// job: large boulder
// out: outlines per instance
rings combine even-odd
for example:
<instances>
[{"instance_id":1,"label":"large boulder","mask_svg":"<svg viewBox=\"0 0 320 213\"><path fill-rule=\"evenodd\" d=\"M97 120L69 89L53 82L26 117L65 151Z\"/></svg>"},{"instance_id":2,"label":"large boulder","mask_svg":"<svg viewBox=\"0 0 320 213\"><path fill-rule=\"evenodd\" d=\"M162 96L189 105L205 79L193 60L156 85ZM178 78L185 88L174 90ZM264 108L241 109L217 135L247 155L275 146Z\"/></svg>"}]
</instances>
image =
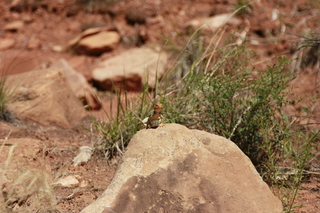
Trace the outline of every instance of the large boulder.
<instances>
[{"instance_id":1,"label":"large boulder","mask_svg":"<svg viewBox=\"0 0 320 213\"><path fill-rule=\"evenodd\" d=\"M81 102L77 98L66 81L65 72L61 69L53 68L51 69L47 69L32 71L14 75L8 76L5 82L6 89L8 90L10 99L8 110L14 113L18 118L46 125L53 125L65 128L69 128L80 121L86 114Z\"/></svg>"},{"instance_id":2,"label":"large boulder","mask_svg":"<svg viewBox=\"0 0 320 213\"><path fill-rule=\"evenodd\" d=\"M162 77L164 74L167 61L167 54L163 52L160 52L150 48L143 47L141 48L134 48L114 57L105 60L99 63L97 67L93 71L92 76L93 80L98 87L105 90L124 89L128 91L139 91L143 88L143 84L147 83L150 88L154 88L155 86L156 79Z\"/></svg>"},{"instance_id":3,"label":"large boulder","mask_svg":"<svg viewBox=\"0 0 320 213\"><path fill-rule=\"evenodd\" d=\"M128 213L139 212L185 212L218 213L229 212L246 213L250 212L261 213L282 213L282 205L280 200L274 196L268 186L262 179L247 156L232 142L222 137L198 130L190 130L183 126L176 124L166 124L163 128L140 130L132 139L123 158L123 162L119 167L111 183L104 193L94 202L84 209L81 213L122 212Z\"/></svg>"}]
</instances>

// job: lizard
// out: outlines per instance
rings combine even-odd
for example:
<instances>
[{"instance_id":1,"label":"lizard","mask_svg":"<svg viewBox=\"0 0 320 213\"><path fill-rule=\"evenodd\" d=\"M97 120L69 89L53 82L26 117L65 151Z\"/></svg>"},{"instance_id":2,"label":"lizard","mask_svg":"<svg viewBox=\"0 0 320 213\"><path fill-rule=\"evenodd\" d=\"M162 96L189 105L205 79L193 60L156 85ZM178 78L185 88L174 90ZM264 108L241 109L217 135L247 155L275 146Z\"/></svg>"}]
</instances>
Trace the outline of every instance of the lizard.
<instances>
[{"instance_id":1,"label":"lizard","mask_svg":"<svg viewBox=\"0 0 320 213\"><path fill-rule=\"evenodd\" d=\"M160 103L158 102L154 104L154 110L153 114L149 116L146 122L146 128L156 128L160 126L161 127L165 125L162 123L163 117L161 113L162 109L163 109L163 105Z\"/></svg>"}]
</instances>

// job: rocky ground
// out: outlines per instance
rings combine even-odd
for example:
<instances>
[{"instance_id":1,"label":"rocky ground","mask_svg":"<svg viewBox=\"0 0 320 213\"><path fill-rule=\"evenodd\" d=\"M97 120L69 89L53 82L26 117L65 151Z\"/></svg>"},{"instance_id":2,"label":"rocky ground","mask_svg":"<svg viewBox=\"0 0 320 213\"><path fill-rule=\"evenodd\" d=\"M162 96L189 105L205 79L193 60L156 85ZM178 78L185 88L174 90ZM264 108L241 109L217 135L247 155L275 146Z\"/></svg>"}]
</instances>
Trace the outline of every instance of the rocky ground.
<instances>
[{"instance_id":1,"label":"rocky ground","mask_svg":"<svg viewBox=\"0 0 320 213\"><path fill-rule=\"evenodd\" d=\"M165 45L168 40L179 43L186 34L188 27L195 26L207 18L234 12L245 1L225 0L170 1L166 0L153 1L145 0L119 1L109 1L108 5L83 4L89 2L98 4L102 1L52 0L5 0L0 2L0 70L2 74L11 75L36 69L49 68L59 60L64 59L75 70L84 76L90 86L95 84L92 73L99 62L120 54L132 48L156 44ZM29 168L36 168L35 173L45 170L48 177L36 179L44 184L50 179L50 185L62 178L68 177L75 181L68 187L57 186L43 197L45 205L40 205L30 198L30 194L20 189L16 193L2 183L2 195L11 194L26 194L13 200L10 206L15 210L34 212L48 210L55 210L57 206L61 212L78 212L98 197L110 182L117 167L116 159L111 162L104 157L103 151L97 149L88 163L75 167L71 161L79 151L79 147L95 143L98 138L82 127L91 128L91 117L80 116L75 124L67 128L37 122L40 118L35 116L28 120L13 120L12 123L0 122L1 150L5 149L9 151L18 142L12 165L15 172L12 177L21 175ZM258 57L254 67L263 68L271 64L277 56L284 55L290 58L297 57L297 41L301 40L300 35L319 32L320 4L314 1L300 0L293 2L274 0L272 1L255 1L233 19L222 25L225 32L222 41L232 32L241 39L245 36L247 45L256 52ZM94 48L89 50L85 45L74 46L71 41L89 27L99 27L101 31L109 31L116 32L115 39L101 49ZM301 73L293 84L299 87L294 93L302 96L318 94L318 63L293 71ZM320 202L318 195L319 185L316 180L312 179L300 190L296 205L305 206L295 212L319 212ZM96 110L92 113L101 119L106 119L104 113L91 103ZM108 104L108 92L103 92L103 103ZM1 162L6 162L9 156L1 156ZM312 108L317 112L318 103ZM26 152L19 155L19 148ZM0 167L2 171L8 167ZM215 30L213 25L211 30Z\"/></svg>"}]
</instances>

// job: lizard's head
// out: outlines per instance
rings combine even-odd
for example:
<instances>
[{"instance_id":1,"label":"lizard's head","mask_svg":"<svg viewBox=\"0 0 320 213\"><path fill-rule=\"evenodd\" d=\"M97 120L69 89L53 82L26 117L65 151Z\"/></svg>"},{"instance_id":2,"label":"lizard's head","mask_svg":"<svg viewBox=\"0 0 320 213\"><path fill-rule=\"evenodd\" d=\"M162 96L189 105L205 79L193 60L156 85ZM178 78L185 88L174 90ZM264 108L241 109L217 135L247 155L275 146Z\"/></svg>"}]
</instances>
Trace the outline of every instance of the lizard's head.
<instances>
[{"instance_id":1,"label":"lizard's head","mask_svg":"<svg viewBox=\"0 0 320 213\"><path fill-rule=\"evenodd\" d=\"M158 102L159 103L155 103L154 106L154 110L159 112L163 109L163 105L162 104Z\"/></svg>"}]
</instances>

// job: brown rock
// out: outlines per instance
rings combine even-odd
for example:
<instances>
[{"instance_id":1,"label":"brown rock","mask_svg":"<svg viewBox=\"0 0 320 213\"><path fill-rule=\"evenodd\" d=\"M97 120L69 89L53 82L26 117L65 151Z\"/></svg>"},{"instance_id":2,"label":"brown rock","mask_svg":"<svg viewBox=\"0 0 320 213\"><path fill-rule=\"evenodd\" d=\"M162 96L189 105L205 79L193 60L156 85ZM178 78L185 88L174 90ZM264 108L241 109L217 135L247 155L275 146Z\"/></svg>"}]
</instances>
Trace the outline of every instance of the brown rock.
<instances>
[{"instance_id":1,"label":"brown rock","mask_svg":"<svg viewBox=\"0 0 320 213\"><path fill-rule=\"evenodd\" d=\"M117 32L111 31L109 32L100 32L100 33L89 36L80 40L78 44L81 53L82 52L88 54L100 54L104 52L112 51L119 44L120 40L120 36Z\"/></svg>"},{"instance_id":2,"label":"brown rock","mask_svg":"<svg viewBox=\"0 0 320 213\"><path fill-rule=\"evenodd\" d=\"M11 38L3 38L5 39L0 39L0 51L9 49L14 46L15 42L15 40Z\"/></svg>"},{"instance_id":3,"label":"brown rock","mask_svg":"<svg viewBox=\"0 0 320 213\"><path fill-rule=\"evenodd\" d=\"M119 43L121 38L119 34L117 32L113 31L112 32L113 28L107 27L103 27L99 28L90 28L85 31L70 41L68 43L69 48L73 48L78 52L84 54L101 54L101 53L113 50Z\"/></svg>"},{"instance_id":4,"label":"brown rock","mask_svg":"<svg viewBox=\"0 0 320 213\"><path fill-rule=\"evenodd\" d=\"M156 51L150 48L136 48L127 51L119 55L101 62L96 69L93 70L92 77L97 86L103 89L108 90L114 90L114 86L117 90L124 89L128 91L141 91L142 87L144 83L148 83L150 88L155 88L156 77L160 78L164 75L165 71L165 67L167 62L167 57L166 53Z\"/></svg>"},{"instance_id":5,"label":"brown rock","mask_svg":"<svg viewBox=\"0 0 320 213\"><path fill-rule=\"evenodd\" d=\"M110 29L108 28L90 28L86 30L79 35L74 38L68 42L68 46L73 46L77 44L81 39L86 37L92 35L105 31L107 31Z\"/></svg>"},{"instance_id":6,"label":"brown rock","mask_svg":"<svg viewBox=\"0 0 320 213\"><path fill-rule=\"evenodd\" d=\"M4 29L7 31L17 31L22 29L24 25L23 21L17 20L19 21L14 21L9 23L5 25Z\"/></svg>"},{"instance_id":7,"label":"brown rock","mask_svg":"<svg viewBox=\"0 0 320 213\"><path fill-rule=\"evenodd\" d=\"M89 84L86 79L82 74L75 71L68 63L65 59L60 59L59 61L53 64L52 63L52 67L62 68L65 72L67 81L75 95L80 99L84 99L85 103L89 105L91 109L96 109L96 110L101 108L101 106L99 102L96 98L97 96L93 90L93 89Z\"/></svg>"},{"instance_id":8,"label":"brown rock","mask_svg":"<svg viewBox=\"0 0 320 213\"><path fill-rule=\"evenodd\" d=\"M10 93L10 102L8 110L14 113L18 118L32 121L47 125L54 125L65 128L69 128L80 121L85 115L85 111L82 106L81 103L73 93L66 81L65 72L61 69L54 68L56 69L47 69L39 70L8 76L5 84Z\"/></svg>"},{"instance_id":9,"label":"brown rock","mask_svg":"<svg viewBox=\"0 0 320 213\"><path fill-rule=\"evenodd\" d=\"M249 212L262 213L282 213L282 205L280 200L274 196L266 184L258 174L248 157L232 142L222 137L198 130L190 130L183 126L176 124L166 124L163 128L142 130L137 133L132 139L123 158L123 162L119 167L111 183L103 194L94 202L84 209L81 213L122 212L192 212L211 213L230 212L245 213Z\"/></svg>"}]
</instances>

